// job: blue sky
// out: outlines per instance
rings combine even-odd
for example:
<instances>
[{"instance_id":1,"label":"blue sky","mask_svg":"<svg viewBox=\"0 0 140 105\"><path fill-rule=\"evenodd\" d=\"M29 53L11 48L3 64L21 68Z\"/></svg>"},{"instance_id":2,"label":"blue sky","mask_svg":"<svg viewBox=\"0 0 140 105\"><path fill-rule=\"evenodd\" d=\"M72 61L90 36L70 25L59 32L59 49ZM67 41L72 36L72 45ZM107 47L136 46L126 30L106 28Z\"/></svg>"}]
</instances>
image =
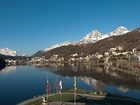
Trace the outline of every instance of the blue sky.
<instances>
[{"instance_id":1,"label":"blue sky","mask_svg":"<svg viewBox=\"0 0 140 105\"><path fill-rule=\"evenodd\" d=\"M67 41L75 41L81 39L84 35L93 30L96 29L104 33L111 31L119 26L123 25L129 29L132 29L140 26L140 0L0 0L0 48L4 48L7 47L18 51L19 52L31 55L31 54L35 53L38 49L46 48L54 44Z\"/></svg>"}]
</instances>

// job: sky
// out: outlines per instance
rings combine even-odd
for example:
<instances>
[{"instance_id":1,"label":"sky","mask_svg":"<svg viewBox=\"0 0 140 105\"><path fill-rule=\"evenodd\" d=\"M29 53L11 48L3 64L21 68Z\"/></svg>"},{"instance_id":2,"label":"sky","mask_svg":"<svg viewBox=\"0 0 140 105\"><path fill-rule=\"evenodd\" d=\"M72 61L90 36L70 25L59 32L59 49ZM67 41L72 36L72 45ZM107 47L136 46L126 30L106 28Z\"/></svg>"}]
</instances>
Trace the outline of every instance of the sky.
<instances>
[{"instance_id":1,"label":"sky","mask_svg":"<svg viewBox=\"0 0 140 105\"><path fill-rule=\"evenodd\" d=\"M96 29L102 33L106 33L112 31L116 28L120 26L124 26L129 29L133 29L139 27L140 27L140 0L0 0L0 48L9 48L28 55L31 55L37 51L51 46L55 44L67 41L76 41L82 39L83 36L92 31Z\"/></svg>"}]
</instances>

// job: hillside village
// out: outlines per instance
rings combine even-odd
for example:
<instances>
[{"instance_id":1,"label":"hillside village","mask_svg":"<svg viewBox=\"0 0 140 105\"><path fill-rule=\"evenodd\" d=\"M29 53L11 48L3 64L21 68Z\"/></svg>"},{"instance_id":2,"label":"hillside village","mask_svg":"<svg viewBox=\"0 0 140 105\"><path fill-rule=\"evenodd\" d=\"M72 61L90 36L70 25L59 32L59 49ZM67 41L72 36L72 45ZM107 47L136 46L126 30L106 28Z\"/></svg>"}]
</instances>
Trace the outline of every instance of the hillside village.
<instances>
[{"instance_id":1,"label":"hillside village","mask_svg":"<svg viewBox=\"0 0 140 105\"><path fill-rule=\"evenodd\" d=\"M5 59L8 65L28 64L31 63L43 64L50 63L91 63L96 65L101 64L107 64L111 62L125 61L129 61L130 62L135 63L140 61L140 45L139 47L140 41L139 42L140 38L139 36L140 34L139 32L140 28L137 28L131 31L128 31L127 28L121 26L112 32L106 34L100 38L101 35L102 34L97 31L93 31L90 33L89 33L82 39L76 43L64 42L66 43L57 44L49 48L42 50L40 50L31 56L30 57L26 56L22 56L15 51L13 51L7 48L3 49L0 49L0 54L1 58ZM139 67L140 65L136 65Z\"/></svg>"},{"instance_id":2,"label":"hillside village","mask_svg":"<svg viewBox=\"0 0 140 105\"><path fill-rule=\"evenodd\" d=\"M113 48L110 48L108 52L104 52L104 54L97 53L93 54L90 54L86 56L83 56L82 52L81 54L79 54L75 53L71 55L67 58L57 55L58 54L53 55L49 58L45 58L45 56L39 57L33 57L31 60L32 63L66 63L64 62L71 63L79 63L77 62L86 63L90 62L95 63L107 63L113 61L132 61L136 62L140 61L140 47L138 47L131 50L133 51L125 51L121 46L117 46Z\"/></svg>"}]
</instances>

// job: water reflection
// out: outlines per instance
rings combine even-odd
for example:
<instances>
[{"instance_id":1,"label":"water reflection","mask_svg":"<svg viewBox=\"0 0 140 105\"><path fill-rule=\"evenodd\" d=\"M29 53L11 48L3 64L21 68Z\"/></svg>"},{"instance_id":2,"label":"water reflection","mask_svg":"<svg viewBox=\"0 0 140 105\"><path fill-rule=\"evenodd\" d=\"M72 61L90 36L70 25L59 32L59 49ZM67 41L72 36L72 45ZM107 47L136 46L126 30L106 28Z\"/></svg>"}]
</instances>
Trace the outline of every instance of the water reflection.
<instances>
[{"instance_id":1,"label":"water reflection","mask_svg":"<svg viewBox=\"0 0 140 105\"><path fill-rule=\"evenodd\" d=\"M10 71L15 71L16 70L16 66L6 66L5 68L0 71L0 72L5 73L12 72Z\"/></svg>"},{"instance_id":2,"label":"water reflection","mask_svg":"<svg viewBox=\"0 0 140 105\"><path fill-rule=\"evenodd\" d=\"M43 65L37 64L39 65L33 65L37 67L29 66L11 66L7 67L1 71L0 72L0 104L3 105L15 105L20 102L27 99L37 96L41 94L45 94L46 93L45 84L47 80L47 76L50 83L53 88L51 89L56 92L56 82L61 78L63 82L63 89L72 89L73 87L73 76L77 76L77 88L79 89L83 89L93 91L104 91L109 93L113 93L121 95L128 96L135 98L140 99L140 83L139 79L135 76L133 76L112 70L107 70L102 67L97 67L93 65L77 64L78 65L72 64L55 64Z\"/></svg>"},{"instance_id":3,"label":"water reflection","mask_svg":"<svg viewBox=\"0 0 140 105\"><path fill-rule=\"evenodd\" d=\"M140 89L140 77L133 75L124 73L120 71L117 71L113 69L109 69L109 67L105 66L97 66L90 64L60 64L55 63L53 64L40 65L37 67L51 68L52 70L50 71L60 75L65 76L70 76L70 77L74 76L81 77L81 80L88 84L92 84L93 85L95 90L104 90L104 88L102 88L106 85L104 84L108 84L112 85L117 86L118 90L122 92L127 92L129 90L128 88Z\"/></svg>"},{"instance_id":4,"label":"water reflection","mask_svg":"<svg viewBox=\"0 0 140 105\"><path fill-rule=\"evenodd\" d=\"M97 66L90 64L60 64L55 63L53 64L52 64L41 65L37 66L43 68L47 70L49 69L50 71L51 72L55 74L60 75L64 77L71 77L76 76L78 79L87 84L88 85L80 85L79 88L87 89L88 90L92 91L107 92L122 95L126 96L133 97L140 99L140 77L133 75L124 73L120 71L118 71L114 69L112 69L112 67L105 66L99 65L101 66ZM79 83L81 83L80 81Z\"/></svg>"},{"instance_id":5,"label":"water reflection","mask_svg":"<svg viewBox=\"0 0 140 105\"><path fill-rule=\"evenodd\" d=\"M123 85L119 87L118 86L118 90L121 92L125 93L129 91L129 88L127 86L123 86Z\"/></svg>"},{"instance_id":6,"label":"water reflection","mask_svg":"<svg viewBox=\"0 0 140 105\"><path fill-rule=\"evenodd\" d=\"M82 80L83 81L85 81L83 82L91 86L91 90L89 91L96 91L101 92L105 91L105 83L104 83L101 81L99 81L95 79L88 77L82 77L78 78Z\"/></svg>"}]
</instances>

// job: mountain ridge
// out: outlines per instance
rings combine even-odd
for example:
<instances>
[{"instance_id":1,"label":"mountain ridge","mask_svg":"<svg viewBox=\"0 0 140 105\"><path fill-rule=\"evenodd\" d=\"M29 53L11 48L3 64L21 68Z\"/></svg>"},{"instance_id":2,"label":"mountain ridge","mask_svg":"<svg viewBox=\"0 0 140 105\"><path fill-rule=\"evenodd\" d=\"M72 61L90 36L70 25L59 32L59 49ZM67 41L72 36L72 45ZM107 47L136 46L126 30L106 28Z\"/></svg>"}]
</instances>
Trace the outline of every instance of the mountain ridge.
<instances>
[{"instance_id":1,"label":"mountain ridge","mask_svg":"<svg viewBox=\"0 0 140 105\"><path fill-rule=\"evenodd\" d=\"M0 49L0 53L1 55L10 56L25 56L25 54L18 53L17 51L12 50L8 48L2 48Z\"/></svg>"},{"instance_id":2,"label":"mountain ridge","mask_svg":"<svg viewBox=\"0 0 140 105\"><path fill-rule=\"evenodd\" d=\"M46 52L56 48L58 47L70 45L78 45L87 44L94 43L100 40L102 40L109 37L114 36L121 35L129 32L128 29L123 26L120 26L114 30L113 31L106 34L104 34L98 31L99 30L94 30L91 32L90 32L83 37L80 41L74 42L68 42L68 41L63 43L57 44L54 45L48 48L37 51L34 55L33 53L33 56L38 56Z\"/></svg>"},{"instance_id":3,"label":"mountain ridge","mask_svg":"<svg viewBox=\"0 0 140 105\"><path fill-rule=\"evenodd\" d=\"M120 46L124 48L124 50L128 50L132 49L131 50L136 47L140 45L140 28L136 28L138 29L133 30L122 35L115 35L108 37L105 38L94 43L83 44L77 45L79 44L74 45L62 46L58 48L53 49L42 54L39 56L45 56L47 58L55 54L59 54L57 55L67 57L70 56L72 54L77 53L82 56L84 56L90 54L99 53L103 53L107 51L111 48L118 46Z\"/></svg>"}]
</instances>

